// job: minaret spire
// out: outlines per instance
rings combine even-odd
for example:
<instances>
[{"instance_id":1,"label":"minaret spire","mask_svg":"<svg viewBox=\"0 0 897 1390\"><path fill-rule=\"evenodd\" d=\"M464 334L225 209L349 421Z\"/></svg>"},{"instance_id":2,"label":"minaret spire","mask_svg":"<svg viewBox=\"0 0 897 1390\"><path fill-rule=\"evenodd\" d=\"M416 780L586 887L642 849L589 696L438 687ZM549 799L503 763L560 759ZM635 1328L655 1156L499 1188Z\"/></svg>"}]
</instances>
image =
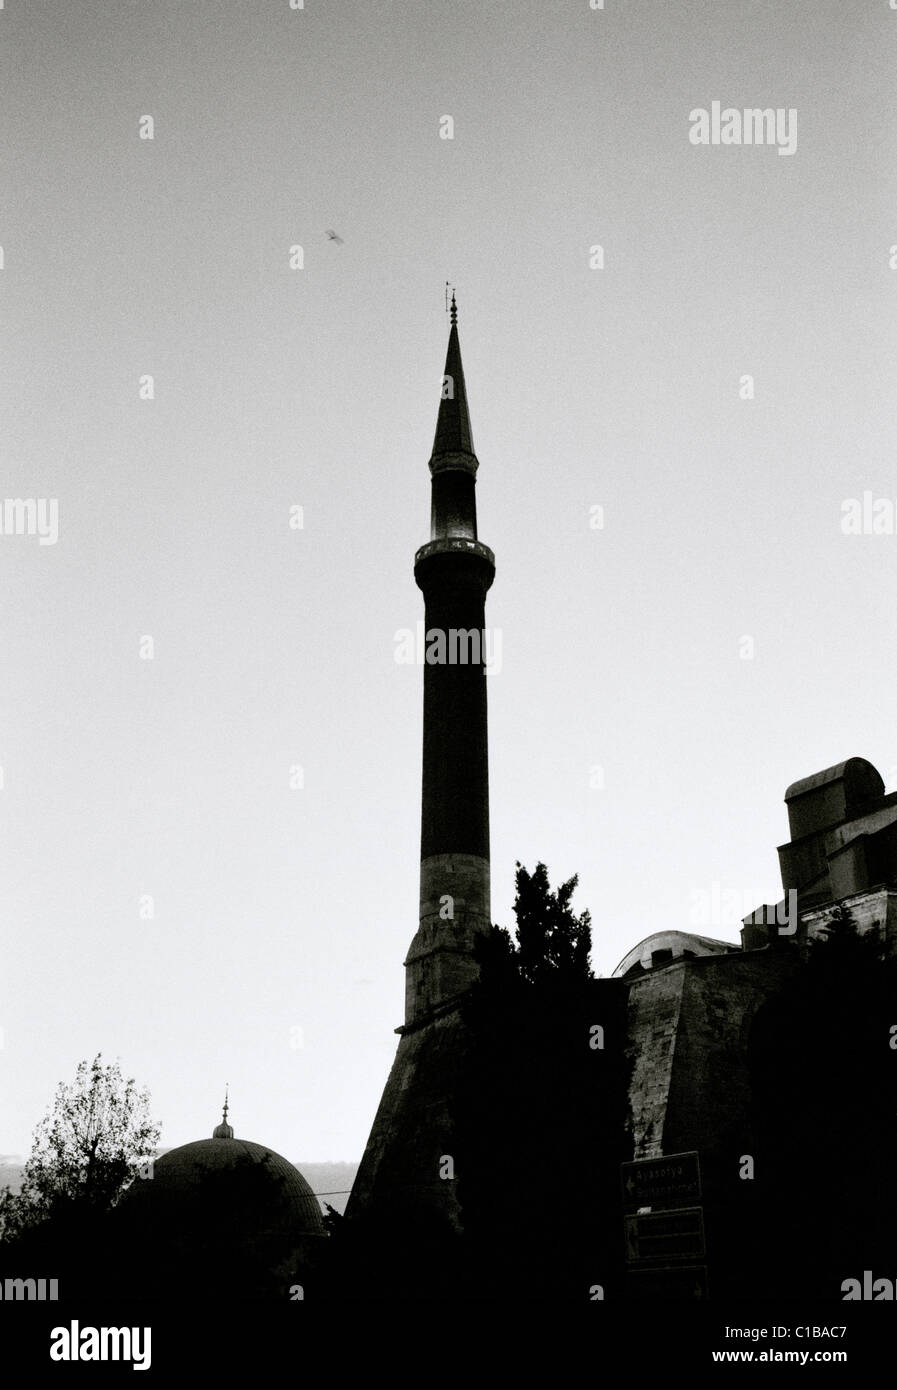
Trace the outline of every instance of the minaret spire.
<instances>
[{"instance_id":1,"label":"minaret spire","mask_svg":"<svg viewBox=\"0 0 897 1390\"><path fill-rule=\"evenodd\" d=\"M435 471L434 464L449 467L464 466L475 474L478 464L474 449L457 325L457 304L453 290L451 304L451 324L442 383L441 397L430 465L431 473Z\"/></svg>"}]
</instances>

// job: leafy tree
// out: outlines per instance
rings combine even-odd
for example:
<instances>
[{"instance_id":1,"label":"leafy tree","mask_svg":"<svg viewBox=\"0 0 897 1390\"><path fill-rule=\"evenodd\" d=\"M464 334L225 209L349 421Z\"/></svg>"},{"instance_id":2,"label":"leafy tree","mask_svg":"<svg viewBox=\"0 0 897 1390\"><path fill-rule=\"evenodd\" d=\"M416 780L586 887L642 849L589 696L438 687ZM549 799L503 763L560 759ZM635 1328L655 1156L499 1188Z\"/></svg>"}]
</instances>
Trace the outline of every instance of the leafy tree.
<instances>
[{"instance_id":1,"label":"leafy tree","mask_svg":"<svg viewBox=\"0 0 897 1390\"><path fill-rule=\"evenodd\" d=\"M468 1294L485 1299L560 1297L588 1300L589 1283L614 1284L622 1227L619 1209L619 1162L629 1156L625 1128L629 1066L625 1058L624 997L616 981L594 980L590 967L591 919L587 910L577 915L571 906L576 876L551 891L546 865L538 863L532 875L518 862L515 899L516 937L497 926L478 943L480 974L463 1008L471 1042L453 1105L457 1146L458 1191L465 1235ZM595 1047L595 1024L600 1025L601 1047Z\"/></svg>"},{"instance_id":2,"label":"leafy tree","mask_svg":"<svg viewBox=\"0 0 897 1390\"><path fill-rule=\"evenodd\" d=\"M522 981L531 984L549 980L569 987L593 977L588 961L591 945L591 916L587 909L577 917L572 910L571 900L578 883L578 876L574 876L551 893L546 865L539 861L532 875L517 862L515 907L517 947L513 947L508 934L503 933L511 948L510 953Z\"/></svg>"},{"instance_id":3,"label":"leafy tree","mask_svg":"<svg viewBox=\"0 0 897 1390\"><path fill-rule=\"evenodd\" d=\"M45 1223L91 1218L111 1210L141 1165L149 1163L159 1142L160 1126L149 1118L149 1092L138 1089L134 1079L124 1080L118 1062L103 1065L99 1053L92 1062L79 1062L74 1082L59 1084L53 1106L36 1129L31 1154L24 1168L21 1192L14 1195L8 1187L0 1196L0 1232L7 1241Z\"/></svg>"}]
</instances>

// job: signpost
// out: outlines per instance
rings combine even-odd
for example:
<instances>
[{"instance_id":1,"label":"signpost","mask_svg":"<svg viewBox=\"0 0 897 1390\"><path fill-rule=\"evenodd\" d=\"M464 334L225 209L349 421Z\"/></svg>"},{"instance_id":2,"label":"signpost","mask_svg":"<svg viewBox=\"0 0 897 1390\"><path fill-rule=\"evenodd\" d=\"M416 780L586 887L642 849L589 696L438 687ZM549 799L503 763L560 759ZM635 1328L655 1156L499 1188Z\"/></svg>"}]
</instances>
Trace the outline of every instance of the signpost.
<instances>
[{"instance_id":1,"label":"signpost","mask_svg":"<svg viewBox=\"0 0 897 1390\"><path fill-rule=\"evenodd\" d=\"M624 1216L627 1263L647 1261L693 1258L705 1254L705 1249L702 1207L691 1207L647 1214L629 1215Z\"/></svg>"},{"instance_id":2,"label":"signpost","mask_svg":"<svg viewBox=\"0 0 897 1390\"><path fill-rule=\"evenodd\" d=\"M705 1256L706 1249L703 1219L701 1174L698 1151L681 1152L621 1164L627 1293L631 1298L662 1301L687 1300L706 1300L708 1296L707 1266L692 1262Z\"/></svg>"},{"instance_id":3,"label":"signpost","mask_svg":"<svg viewBox=\"0 0 897 1390\"><path fill-rule=\"evenodd\" d=\"M681 1204L692 1204L701 1199L701 1179L698 1151L688 1151L683 1153L625 1163L621 1165L621 1173L624 1205L628 1207L658 1206L667 1208Z\"/></svg>"}]
</instances>

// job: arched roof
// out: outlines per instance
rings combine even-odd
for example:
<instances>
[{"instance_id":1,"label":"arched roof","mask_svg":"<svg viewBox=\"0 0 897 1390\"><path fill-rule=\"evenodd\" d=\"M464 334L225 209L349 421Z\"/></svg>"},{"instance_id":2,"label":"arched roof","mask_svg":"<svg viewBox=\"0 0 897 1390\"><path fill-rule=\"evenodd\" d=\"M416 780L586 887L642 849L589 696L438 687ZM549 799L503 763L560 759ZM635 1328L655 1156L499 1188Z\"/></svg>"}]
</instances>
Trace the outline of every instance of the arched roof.
<instances>
[{"instance_id":1,"label":"arched roof","mask_svg":"<svg viewBox=\"0 0 897 1390\"><path fill-rule=\"evenodd\" d=\"M741 949L737 944L704 937L679 930L667 930L651 934L642 940L627 953L611 974L616 978L624 977L636 964L641 964L644 969L650 969L653 952L669 951L673 954L666 963L671 964L687 955L695 957L728 953Z\"/></svg>"},{"instance_id":2,"label":"arched roof","mask_svg":"<svg viewBox=\"0 0 897 1390\"><path fill-rule=\"evenodd\" d=\"M784 793L786 802L839 780L844 780L848 785L852 799L863 800L881 796L884 792L884 782L876 768L864 758L852 757L828 768L792 783Z\"/></svg>"}]
</instances>

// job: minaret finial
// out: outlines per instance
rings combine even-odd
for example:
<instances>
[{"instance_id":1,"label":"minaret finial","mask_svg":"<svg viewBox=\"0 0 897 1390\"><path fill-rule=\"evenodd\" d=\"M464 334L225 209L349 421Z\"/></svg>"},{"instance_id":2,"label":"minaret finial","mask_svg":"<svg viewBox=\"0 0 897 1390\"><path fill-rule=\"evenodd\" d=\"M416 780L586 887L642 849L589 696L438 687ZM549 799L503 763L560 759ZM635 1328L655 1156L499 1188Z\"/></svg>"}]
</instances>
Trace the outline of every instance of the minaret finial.
<instances>
[{"instance_id":1,"label":"minaret finial","mask_svg":"<svg viewBox=\"0 0 897 1390\"><path fill-rule=\"evenodd\" d=\"M450 308L451 316L451 323L453 326L457 324L457 308L454 288L453 288Z\"/></svg>"},{"instance_id":2,"label":"minaret finial","mask_svg":"<svg viewBox=\"0 0 897 1390\"><path fill-rule=\"evenodd\" d=\"M226 1088L222 1122L213 1130L213 1138L218 1139L231 1139L235 1136L232 1126L228 1123L227 1118L229 1103L228 1094L229 1090L227 1082Z\"/></svg>"}]
</instances>

